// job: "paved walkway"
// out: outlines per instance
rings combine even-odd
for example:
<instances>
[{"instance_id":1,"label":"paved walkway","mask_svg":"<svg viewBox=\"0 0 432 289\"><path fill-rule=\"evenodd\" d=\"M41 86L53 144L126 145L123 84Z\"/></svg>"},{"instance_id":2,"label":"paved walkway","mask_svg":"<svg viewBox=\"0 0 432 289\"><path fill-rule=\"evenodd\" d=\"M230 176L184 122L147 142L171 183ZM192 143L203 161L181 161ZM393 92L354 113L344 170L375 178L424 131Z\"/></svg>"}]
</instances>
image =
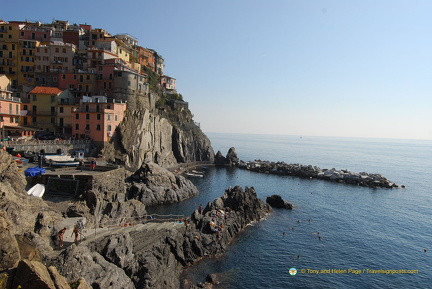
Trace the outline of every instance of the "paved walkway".
<instances>
[{"instance_id":1,"label":"paved walkway","mask_svg":"<svg viewBox=\"0 0 432 289\"><path fill-rule=\"evenodd\" d=\"M180 228L184 226L184 224L179 222L172 222L153 222L141 223L134 225L125 227L115 226L110 226L101 228L83 229L81 233L82 235L80 238L81 241L80 244L87 244L93 241L106 236L114 234L121 234L128 233L134 231L151 230L155 231L167 229ZM56 227L59 229L66 227L67 229L64 235L64 247L67 247L73 244L75 236L74 237L73 231L74 227L79 220L83 221L85 226L85 218L68 218L57 223Z\"/></svg>"}]
</instances>

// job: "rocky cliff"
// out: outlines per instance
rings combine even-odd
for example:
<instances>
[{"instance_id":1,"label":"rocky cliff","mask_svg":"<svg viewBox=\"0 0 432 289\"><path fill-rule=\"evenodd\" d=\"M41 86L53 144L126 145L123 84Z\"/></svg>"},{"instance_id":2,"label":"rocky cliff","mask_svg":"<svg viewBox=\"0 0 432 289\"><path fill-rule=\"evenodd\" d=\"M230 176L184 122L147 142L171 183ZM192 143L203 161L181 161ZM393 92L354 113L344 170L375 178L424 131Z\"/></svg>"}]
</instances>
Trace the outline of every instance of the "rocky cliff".
<instances>
[{"instance_id":1,"label":"rocky cliff","mask_svg":"<svg viewBox=\"0 0 432 289\"><path fill-rule=\"evenodd\" d=\"M227 189L223 196L210 203L202 210L196 210L191 216L190 221L182 222L148 223L126 228L120 228L107 235L94 240L87 240L77 246L73 245L62 252L60 256L46 262L58 268L60 273L69 278L76 279L81 276L95 288L180 288L180 274L183 267L193 263L203 256L213 256L223 253L230 241L249 223L260 220L270 211L270 207L258 199L254 189L236 187Z\"/></svg>"},{"instance_id":2,"label":"rocky cliff","mask_svg":"<svg viewBox=\"0 0 432 289\"><path fill-rule=\"evenodd\" d=\"M147 101L137 96L131 96L128 101L127 108L124 119L117 129L112 141L103 151L103 155L108 159L118 162L124 163L126 168L132 171L136 171L141 167L143 163L152 162L164 167L169 167L181 162L208 161L213 162L214 158L214 153L208 138L193 121L191 112L187 108L175 109L168 107L164 107L164 109L149 108L145 103Z\"/></svg>"}]
</instances>

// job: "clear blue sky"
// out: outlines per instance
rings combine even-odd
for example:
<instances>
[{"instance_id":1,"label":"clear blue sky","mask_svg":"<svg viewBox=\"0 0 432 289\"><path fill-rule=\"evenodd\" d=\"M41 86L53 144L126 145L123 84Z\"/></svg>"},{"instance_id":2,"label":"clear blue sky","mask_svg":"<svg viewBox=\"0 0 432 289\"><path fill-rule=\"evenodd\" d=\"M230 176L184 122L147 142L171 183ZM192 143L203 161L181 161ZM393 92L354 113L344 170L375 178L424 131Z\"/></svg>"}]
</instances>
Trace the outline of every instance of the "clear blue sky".
<instances>
[{"instance_id":1,"label":"clear blue sky","mask_svg":"<svg viewBox=\"0 0 432 289\"><path fill-rule=\"evenodd\" d=\"M7 21L28 19L49 22L54 19L67 20L71 23L86 23L114 34L126 32L138 38L140 45L155 49L165 58L165 74L177 79L177 88L189 105L204 132L213 132L389 138L432 139L432 0L400 0L230 0L206 1L202 0L98 1L27 1L3 1L0 10L0 17Z\"/></svg>"}]
</instances>

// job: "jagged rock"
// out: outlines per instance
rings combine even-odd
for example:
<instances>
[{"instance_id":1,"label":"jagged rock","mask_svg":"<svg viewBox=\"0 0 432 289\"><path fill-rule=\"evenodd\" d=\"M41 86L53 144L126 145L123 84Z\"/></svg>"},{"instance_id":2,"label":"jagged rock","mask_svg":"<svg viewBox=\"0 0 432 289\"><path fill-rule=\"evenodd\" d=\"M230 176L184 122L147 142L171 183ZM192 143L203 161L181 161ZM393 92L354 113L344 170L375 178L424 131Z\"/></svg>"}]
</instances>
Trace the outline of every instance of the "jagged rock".
<instances>
[{"instance_id":1,"label":"jagged rock","mask_svg":"<svg viewBox=\"0 0 432 289\"><path fill-rule=\"evenodd\" d=\"M277 208L292 209L292 204L288 203L289 202L284 201L280 195L273 195L266 198L266 202L272 207Z\"/></svg>"},{"instance_id":2,"label":"jagged rock","mask_svg":"<svg viewBox=\"0 0 432 289\"><path fill-rule=\"evenodd\" d=\"M50 266L49 268L48 266L48 271L54 284L56 288L57 289L69 289L71 288L68 283L65 277L61 275L58 271L56 267L52 266Z\"/></svg>"},{"instance_id":3,"label":"jagged rock","mask_svg":"<svg viewBox=\"0 0 432 289\"><path fill-rule=\"evenodd\" d=\"M121 268L125 268L127 264L131 262L134 257L133 250L133 245L132 240L129 234L114 234L108 236L101 240L97 243L93 243L89 245L91 249L98 251L105 259Z\"/></svg>"},{"instance_id":4,"label":"jagged rock","mask_svg":"<svg viewBox=\"0 0 432 289\"><path fill-rule=\"evenodd\" d=\"M61 255L49 262L55 266L63 276L67 276L69 280L76 280L82 276L93 288L115 289L119 288L130 289L135 288L131 280L122 269L104 259L99 253L90 251L88 247L72 245L63 251Z\"/></svg>"},{"instance_id":5,"label":"jagged rock","mask_svg":"<svg viewBox=\"0 0 432 289\"><path fill-rule=\"evenodd\" d=\"M16 192L22 194L24 193L25 185L26 187L26 182L25 178L23 174L18 172L18 168L16 162L12 158L10 154L2 150L0 152L0 180L2 184L8 185Z\"/></svg>"},{"instance_id":6,"label":"jagged rock","mask_svg":"<svg viewBox=\"0 0 432 289\"><path fill-rule=\"evenodd\" d=\"M217 165L225 165L229 164L229 160L225 157L224 157L220 151L218 151L215 156L214 160L214 164Z\"/></svg>"},{"instance_id":7,"label":"jagged rock","mask_svg":"<svg viewBox=\"0 0 432 289\"><path fill-rule=\"evenodd\" d=\"M190 124L191 129L180 128L174 127L173 132L173 151L176 158L177 162L181 163L190 162L203 161L207 161L211 163L214 161L214 152L209 139L207 137L197 125Z\"/></svg>"},{"instance_id":8,"label":"jagged rock","mask_svg":"<svg viewBox=\"0 0 432 289\"><path fill-rule=\"evenodd\" d=\"M192 182L179 175L175 175L167 170L153 163L146 163L135 174L131 176L129 185L128 194L128 199L136 199L148 206L152 205L172 203L180 201L189 198L198 194L198 189L194 186Z\"/></svg>"},{"instance_id":9,"label":"jagged rock","mask_svg":"<svg viewBox=\"0 0 432 289\"><path fill-rule=\"evenodd\" d=\"M234 147L231 147L228 151L227 156L226 154L226 158L232 166L233 165L234 165L239 162L239 160L237 156L237 154Z\"/></svg>"},{"instance_id":10,"label":"jagged rock","mask_svg":"<svg viewBox=\"0 0 432 289\"><path fill-rule=\"evenodd\" d=\"M137 288L153 288L157 289L180 288L180 276L183 266L191 264L201 257L216 255L224 252L231 240L249 223L260 220L270 211L270 207L257 198L255 190L251 188L234 187L227 189L223 196L208 204L200 215L197 210L192 214L191 221L183 224L168 222L155 224L151 222L151 226L139 225L127 232L117 233L92 242L88 247L95 252L76 251L72 254L67 252L68 257L63 258L62 264L66 264L76 256L85 256L95 254L123 269ZM72 264L74 269L88 267L95 273L83 275L90 284L94 284L98 271L103 269L83 262L78 262L84 264ZM69 272L68 276L76 276L77 274ZM213 227L209 226L212 221L215 225ZM220 229L217 233L216 228Z\"/></svg>"},{"instance_id":11,"label":"jagged rock","mask_svg":"<svg viewBox=\"0 0 432 289\"><path fill-rule=\"evenodd\" d=\"M78 287L75 288L77 289L93 289L87 282L84 278L80 277L78 280Z\"/></svg>"},{"instance_id":12,"label":"jagged rock","mask_svg":"<svg viewBox=\"0 0 432 289\"><path fill-rule=\"evenodd\" d=\"M21 257L17 241L15 237L15 233L12 226L10 221L6 215L6 213L0 210L0 271L6 269L15 267L21 258Z\"/></svg>"},{"instance_id":13,"label":"jagged rock","mask_svg":"<svg viewBox=\"0 0 432 289\"><path fill-rule=\"evenodd\" d=\"M21 260L18 265L14 279L13 284L13 288L18 288L18 286L22 286L20 288L45 289L56 289L56 288L45 265L37 261Z\"/></svg>"}]
</instances>

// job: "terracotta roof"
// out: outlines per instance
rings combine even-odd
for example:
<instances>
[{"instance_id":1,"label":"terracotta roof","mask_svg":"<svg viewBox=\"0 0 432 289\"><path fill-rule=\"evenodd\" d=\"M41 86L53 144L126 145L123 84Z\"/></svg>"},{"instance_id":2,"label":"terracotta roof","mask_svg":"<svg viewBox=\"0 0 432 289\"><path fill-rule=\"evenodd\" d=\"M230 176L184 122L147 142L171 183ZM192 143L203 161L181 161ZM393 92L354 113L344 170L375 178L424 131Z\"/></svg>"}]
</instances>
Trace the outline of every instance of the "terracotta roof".
<instances>
[{"instance_id":1,"label":"terracotta roof","mask_svg":"<svg viewBox=\"0 0 432 289\"><path fill-rule=\"evenodd\" d=\"M55 87L46 87L38 86L29 92L31 94L58 94L62 92L63 91Z\"/></svg>"}]
</instances>

